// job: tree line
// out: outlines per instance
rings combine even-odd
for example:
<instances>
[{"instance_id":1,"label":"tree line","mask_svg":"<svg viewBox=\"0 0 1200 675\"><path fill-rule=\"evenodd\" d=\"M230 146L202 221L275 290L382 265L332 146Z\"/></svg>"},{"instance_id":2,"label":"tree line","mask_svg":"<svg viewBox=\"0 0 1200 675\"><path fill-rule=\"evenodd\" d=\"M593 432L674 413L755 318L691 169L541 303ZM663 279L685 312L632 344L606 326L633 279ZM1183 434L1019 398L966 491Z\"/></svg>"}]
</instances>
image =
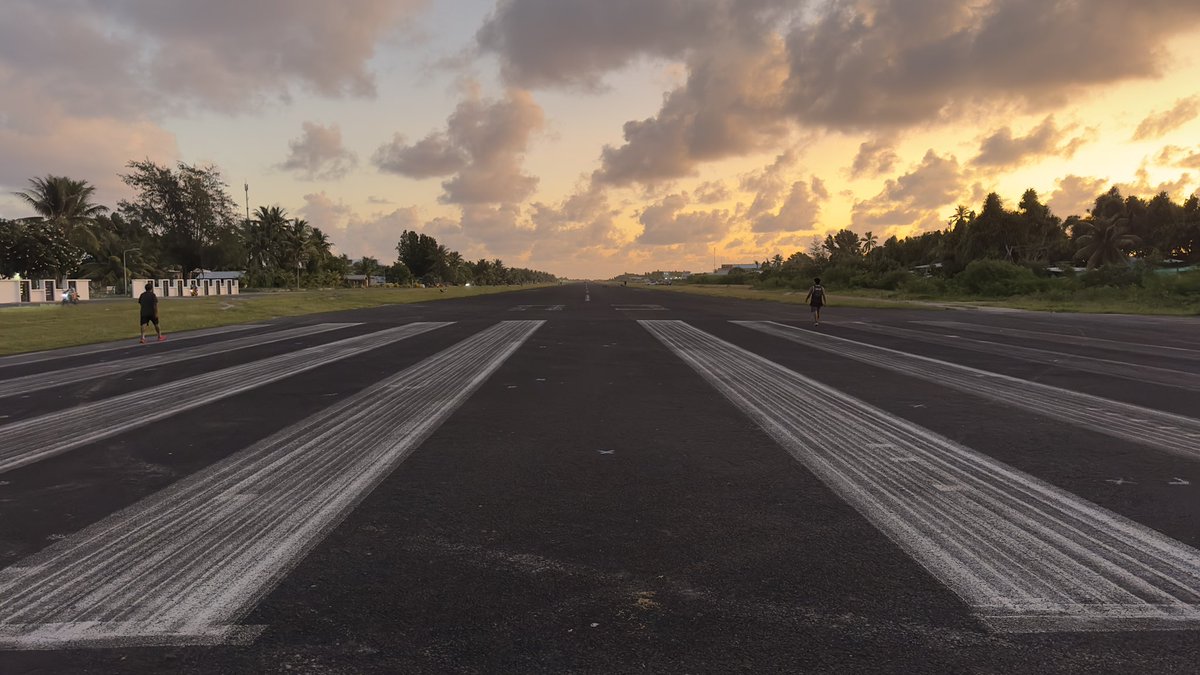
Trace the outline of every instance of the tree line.
<instances>
[{"instance_id":1,"label":"tree line","mask_svg":"<svg viewBox=\"0 0 1200 675\"><path fill-rule=\"evenodd\" d=\"M261 206L242 217L218 168L211 165L161 165L148 160L129 162L121 179L135 194L112 209L94 202L95 188L86 181L53 175L31 178L28 189L13 193L37 215L14 220L0 219L0 277L47 278L88 278L100 286L121 287L125 278L183 278L200 269L246 271L243 287L329 287L343 284L348 275L382 276L391 284L517 284L555 281L550 273L505 266L500 259L470 262L427 235L404 231L397 245L397 260L386 266L370 256L355 260L334 253L330 235L301 218L293 218L279 206Z\"/></svg>"},{"instance_id":2,"label":"tree line","mask_svg":"<svg viewBox=\"0 0 1200 675\"><path fill-rule=\"evenodd\" d=\"M809 250L758 261L760 273L755 277L735 268L727 276L693 275L691 281L701 283L753 283L758 286L806 288L815 276L839 286L894 290L904 287L932 287L919 277L965 282L970 291L973 276L1005 276L1024 279L1045 278L1051 273L1072 276L1079 267L1086 282L1111 285L1134 283L1146 272L1170 260L1179 265L1200 263L1200 198L1194 195L1177 204L1165 191L1148 200L1135 196L1124 197L1116 186L1096 197L1087 216L1057 217L1040 199L1035 189L1026 190L1015 209L1006 208L998 193L989 193L978 211L959 205L943 228L902 238L893 236L881 243L871 231L861 235L846 228L814 240Z\"/></svg>"}]
</instances>

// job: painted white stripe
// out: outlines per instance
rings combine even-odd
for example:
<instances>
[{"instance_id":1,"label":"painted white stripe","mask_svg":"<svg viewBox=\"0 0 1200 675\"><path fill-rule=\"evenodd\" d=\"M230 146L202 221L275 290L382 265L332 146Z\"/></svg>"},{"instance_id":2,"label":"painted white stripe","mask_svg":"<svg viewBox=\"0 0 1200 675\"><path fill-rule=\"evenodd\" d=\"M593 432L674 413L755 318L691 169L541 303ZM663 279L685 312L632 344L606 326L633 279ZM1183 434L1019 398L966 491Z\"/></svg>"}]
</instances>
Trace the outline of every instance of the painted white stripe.
<instances>
[{"instance_id":1,"label":"painted white stripe","mask_svg":"<svg viewBox=\"0 0 1200 675\"><path fill-rule=\"evenodd\" d=\"M55 649L88 646L174 645L240 642L253 636L254 628L233 625L490 376L543 322L502 322L220 462L0 572L0 647L20 649Z\"/></svg>"},{"instance_id":2,"label":"painted white stripe","mask_svg":"<svg viewBox=\"0 0 1200 675\"><path fill-rule=\"evenodd\" d=\"M612 308L617 311L667 311L667 308L658 304L627 304L625 305L612 305Z\"/></svg>"},{"instance_id":3,"label":"painted white stripe","mask_svg":"<svg viewBox=\"0 0 1200 675\"><path fill-rule=\"evenodd\" d=\"M443 322L410 324L295 351L246 364L237 365L10 424L0 427L0 473L57 455L86 444L140 427L163 418L343 359L448 325ZM156 405L157 401L169 401L170 405Z\"/></svg>"},{"instance_id":4,"label":"painted white stripe","mask_svg":"<svg viewBox=\"0 0 1200 675\"><path fill-rule=\"evenodd\" d=\"M0 357L0 368L39 362L121 349L128 349L137 346L132 339L75 347L11 355ZM170 339L173 343L251 329L263 328L267 324L240 324L171 334Z\"/></svg>"},{"instance_id":5,"label":"painted white stripe","mask_svg":"<svg viewBox=\"0 0 1200 675\"><path fill-rule=\"evenodd\" d=\"M242 337L226 341L205 344L189 348L148 354L132 354L127 358L32 374L0 381L0 398L84 381L137 370L159 367L165 365L251 347L361 325L357 323L326 323L298 327L271 333Z\"/></svg>"},{"instance_id":6,"label":"painted white stripe","mask_svg":"<svg viewBox=\"0 0 1200 675\"><path fill-rule=\"evenodd\" d=\"M854 329L878 334L904 338L966 350L991 354L1033 362L1048 364L1063 368L1195 391L1200 391L1200 375L1179 371L1113 360L1097 358L1022 346L933 333L890 325L882 325L863 322L856 322L847 325Z\"/></svg>"},{"instance_id":7,"label":"painted white stripe","mask_svg":"<svg viewBox=\"0 0 1200 675\"><path fill-rule=\"evenodd\" d=\"M852 397L678 321L642 321L643 325L845 500L962 599L993 630L1007 632L1200 628L1200 552L1190 547ZM912 455L921 461L894 462L896 454Z\"/></svg>"},{"instance_id":8,"label":"painted white stripe","mask_svg":"<svg viewBox=\"0 0 1200 675\"><path fill-rule=\"evenodd\" d=\"M930 382L1117 438L1194 459L1200 456L1200 420L1090 395L861 342L772 322L734 321L733 323L848 358Z\"/></svg>"},{"instance_id":9,"label":"painted white stripe","mask_svg":"<svg viewBox=\"0 0 1200 675\"><path fill-rule=\"evenodd\" d=\"M1087 347L1093 347L1111 350L1177 359L1200 361L1200 350L1177 347L1128 342L1046 331L1036 331L962 322L946 321L921 321L916 323L963 331L1006 336Z\"/></svg>"}]
</instances>

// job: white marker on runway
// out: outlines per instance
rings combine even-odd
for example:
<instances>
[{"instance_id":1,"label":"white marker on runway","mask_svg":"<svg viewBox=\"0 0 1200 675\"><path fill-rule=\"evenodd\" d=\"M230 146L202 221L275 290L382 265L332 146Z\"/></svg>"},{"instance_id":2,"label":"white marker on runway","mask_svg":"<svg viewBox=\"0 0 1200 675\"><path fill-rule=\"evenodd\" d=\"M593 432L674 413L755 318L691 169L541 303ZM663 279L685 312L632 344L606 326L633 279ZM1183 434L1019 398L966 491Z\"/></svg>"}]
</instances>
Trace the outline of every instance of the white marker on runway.
<instances>
[{"instance_id":1,"label":"white marker on runway","mask_svg":"<svg viewBox=\"0 0 1200 675\"><path fill-rule=\"evenodd\" d=\"M1200 629L1200 551L884 411L678 321L642 321L644 326L832 489L940 581L957 593L988 626L1000 632L1167 629ZM873 445L887 443L922 462L895 462Z\"/></svg>"},{"instance_id":2,"label":"white marker on runway","mask_svg":"<svg viewBox=\"0 0 1200 675\"><path fill-rule=\"evenodd\" d=\"M739 325L855 360L987 399L1117 438L1194 459L1200 457L1200 420L1120 402L901 351L772 322L733 321Z\"/></svg>"},{"instance_id":3,"label":"white marker on runway","mask_svg":"<svg viewBox=\"0 0 1200 675\"><path fill-rule=\"evenodd\" d=\"M889 336L909 338L925 342L1034 362L1048 364L1063 368L1167 386L1200 392L1200 375L1139 364L1098 358L976 339L961 338L895 326L857 322L849 326L855 329Z\"/></svg>"},{"instance_id":4,"label":"white marker on runway","mask_svg":"<svg viewBox=\"0 0 1200 675\"><path fill-rule=\"evenodd\" d=\"M40 390L137 370L147 369L212 355L360 325L356 323L326 323L314 325L297 327L271 333L253 335L220 342L214 342L187 348L155 353L134 355L129 358L84 365L46 372L42 372L5 380L0 379L0 397Z\"/></svg>"},{"instance_id":5,"label":"white marker on runway","mask_svg":"<svg viewBox=\"0 0 1200 675\"><path fill-rule=\"evenodd\" d=\"M279 580L486 380L543 322L502 322L232 456L0 572L0 647L19 649L61 649L79 647L216 644L252 640L258 628L235 625Z\"/></svg>"},{"instance_id":6,"label":"white marker on runway","mask_svg":"<svg viewBox=\"0 0 1200 675\"><path fill-rule=\"evenodd\" d=\"M1022 338L1041 341L1063 343L1079 347L1090 347L1184 360L1200 361L1200 350L1169 346L1129 342L1046 331L1036 331L962 322L944 321L920 321L921 324L972 332Z\"/></svg>"},{"instance_id":7,"label":"white marker on runway","mask_svg":"<svg viewBox=\"0 0 1200 675\"><path fill-rule=\"evenodd\" d=\"M443 322L410 324L316 346L214 371L29 419L0 426L0 473L57 455L83 445L133 429L163 418L343 359L448 325ZM168 401L170 405L151 405L146 402Z\"/></svg>"},{"instance_id":8,"label":"white marker on runway","mask_svg":"<svg viewBox=\"0 0 1200 675\"><path fill-rule=\"evenodd\" d=\"M133 349L137 347L132 340L122 340L117 342L111 342L84 346L11 355L0 357L0 368L97 353L108 351ZM251 329L263 328L267 324L240 324L176 333L172 333L170 339L173 344L182 341L191 340Z\"/></svg>"}]
</instances>

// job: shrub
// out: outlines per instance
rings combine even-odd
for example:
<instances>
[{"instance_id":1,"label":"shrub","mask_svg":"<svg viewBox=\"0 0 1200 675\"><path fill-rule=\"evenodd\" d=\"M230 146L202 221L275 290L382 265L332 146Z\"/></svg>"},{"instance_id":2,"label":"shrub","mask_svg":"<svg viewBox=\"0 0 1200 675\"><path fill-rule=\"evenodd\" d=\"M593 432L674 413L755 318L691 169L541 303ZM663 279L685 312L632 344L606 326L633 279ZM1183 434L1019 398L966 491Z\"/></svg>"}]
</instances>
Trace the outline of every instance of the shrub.
<instances>
[{"instance_id":1,"label":"shrub","mask_svg":"<svg viewBox=\"0 0 1200 675\"><path fill-rule=\"evenodd\" d=\"M975 260L953 279L955 285L970 294L988 297L1004 297L1035 292L1046 286L1045 282L1037 277L1031 269L1000 260Z\"/></svg>"}]
</instances>

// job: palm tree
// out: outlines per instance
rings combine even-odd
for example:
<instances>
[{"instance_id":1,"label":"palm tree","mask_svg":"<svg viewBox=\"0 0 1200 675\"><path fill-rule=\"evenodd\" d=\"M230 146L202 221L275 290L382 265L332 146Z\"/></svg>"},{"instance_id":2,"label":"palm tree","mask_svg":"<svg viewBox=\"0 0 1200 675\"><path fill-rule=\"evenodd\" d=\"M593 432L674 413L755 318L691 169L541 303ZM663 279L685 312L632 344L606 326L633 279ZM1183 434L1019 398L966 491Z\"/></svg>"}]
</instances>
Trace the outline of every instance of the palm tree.
<instances>
[{"instance_id":1,"label":"palm tree","mask_svg":"<svg viewBox=\"0 0 1200 675\"><path fill-rule=\"evenodd\" d=\"M1087 258L1087 269L1090 270L1110 264L1124 262L1127 258L1124 250L1140 243L1140 238L1134 235L1128 234L1126 224L1127 220L1126 216L1111 216L1082 222L1088 230L1076 240L1081 247L1076 253L1075 258Z\"/></svg>"},{"instance_id":2,"label":"palm tree","mask_svg":"<svg viewBox=\"0 0 1200 675\"><path fill-rule=\"evenodd\" d=\"M877 246L877 236L873 234L873 232L868 231L863 235L862 242L862 250L864 254L867 254Z\"/></svg>"},{"instance_id":3,"label":"palm tree","mask_svg":"<svg viewBox=\"0 0 1200 675\"><path fill-rule=\"evenodd\" d=\"M109 208L92 203L91 199L95 189L85 181L78 181L62 176L48 175L44 178L33 178L29 180L31 187L28 191L13 193L28 204L47 223L55 227L69 243L91 252L98 248L99 243L92 227L95 217L107 212Z\"/></svg>"},{"instance_id":4,"label":"palm tree","mask_svg":"<svg viewBox=\"0 0 1200 675\"><path fill-rule=\"evenodd\" d=\"M954 213L947 222L951 226L956 229L969 222L974 219L975 215L973 212L969 211L968 207L962 205L958 205Z\"/></svg>"}]
</instances>

